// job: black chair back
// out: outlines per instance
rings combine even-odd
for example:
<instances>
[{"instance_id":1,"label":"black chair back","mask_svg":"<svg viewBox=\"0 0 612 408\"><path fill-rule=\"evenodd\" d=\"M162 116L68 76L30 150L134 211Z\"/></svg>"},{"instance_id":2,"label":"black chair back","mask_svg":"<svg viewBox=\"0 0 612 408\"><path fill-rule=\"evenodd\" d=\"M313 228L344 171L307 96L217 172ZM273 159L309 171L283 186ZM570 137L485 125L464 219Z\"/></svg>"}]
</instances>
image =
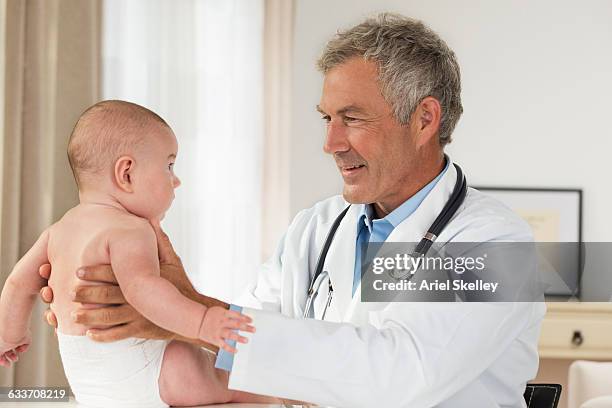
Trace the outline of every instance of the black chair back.
<instances>
[{"instance_id":1,"label":"black chair back","mask_svg":"<svg viewBox=\"0 0 612 408\"><path fill-rule=\"evenodd\" d=\"M524 396L528 408L557 408L561 393L563 387L559 384L527 384Z\"/></svg>"}]
</instances>

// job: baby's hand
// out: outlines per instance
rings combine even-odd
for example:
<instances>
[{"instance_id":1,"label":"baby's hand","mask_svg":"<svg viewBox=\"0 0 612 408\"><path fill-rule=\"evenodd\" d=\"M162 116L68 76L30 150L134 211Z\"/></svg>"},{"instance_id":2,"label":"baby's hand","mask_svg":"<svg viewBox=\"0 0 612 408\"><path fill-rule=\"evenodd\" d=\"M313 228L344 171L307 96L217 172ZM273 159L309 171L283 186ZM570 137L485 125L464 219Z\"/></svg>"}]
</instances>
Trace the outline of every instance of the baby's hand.
<instances>
[{"instance_id":1,"label":"baby's hand","mask_svg":"<svg viewBox=\"0 0 612 408\"><path fill-rule=\"evenodd\" d=\"M12 343L6 342L0 339L0 366L6 367L10 367L12 363L17 362L19 358L19 354L26 352L31 342L31 334L28 332L22 339L16 342Z\"/></svg>"},{"instance_id":2,"label":"baby's hand","mask_svg":"<svg viewBox=\"0 0 612 408\"><path fill-rule=\"evenodd\" d=\"M234 340L243 343L247 343L248 339L238 334L235 330L240 330L250 332L255 332L255 328L247 323L253 322L251 318L236 311L230 311L216 305L215 307L209 307L204 317L200 329L199 338L209 343L214 344L223 349L232 353L236 353L236 349L227 344L225 340Z\"/></svg>"}]
</instances>

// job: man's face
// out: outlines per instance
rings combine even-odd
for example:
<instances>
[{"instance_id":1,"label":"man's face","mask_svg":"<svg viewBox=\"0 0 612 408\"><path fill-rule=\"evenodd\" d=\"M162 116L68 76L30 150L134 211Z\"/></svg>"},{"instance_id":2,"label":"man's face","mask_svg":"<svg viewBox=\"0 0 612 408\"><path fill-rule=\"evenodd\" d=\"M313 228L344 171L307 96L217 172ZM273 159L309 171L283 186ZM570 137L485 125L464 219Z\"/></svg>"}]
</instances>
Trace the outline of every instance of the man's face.
<instances>
[{"instance_id":1,"label":"man's face","mask_svg":"<svg viewBox=\"0 0 612 408\"><path fill-rule=\"evenodd\" d=\"M393 209L406 200L406 187L411 186L410 177L415 165L416 148L409 125L402 126L394 118L391 106L382 96L377 79L377 67L375 63L361 58L353 58L330 70L325 76L321 100L318 108L327 124L327 131L324 151L333 155L344 181L344 198L350 203L377 203L384 209Z\"/></svg>"}]
</instances>

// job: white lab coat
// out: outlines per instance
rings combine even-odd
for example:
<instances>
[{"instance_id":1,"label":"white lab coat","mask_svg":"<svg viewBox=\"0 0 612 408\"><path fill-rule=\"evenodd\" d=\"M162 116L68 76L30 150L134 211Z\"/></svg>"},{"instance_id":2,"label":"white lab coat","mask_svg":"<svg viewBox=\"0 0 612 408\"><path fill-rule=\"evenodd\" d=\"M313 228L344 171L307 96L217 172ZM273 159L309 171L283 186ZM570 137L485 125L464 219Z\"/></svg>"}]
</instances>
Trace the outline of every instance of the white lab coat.
<instances>
[{"instance_id":1,"label":"white lab coat","mask_svg":"<svg viewBox=\"0 0 612 408\"><path fill-rule=\"evenodd\" d=\"M538 303L360 303L360 289L351 297L359 205L352 206L340 226L330 248L325 267L330 274L334 290L333 300L324 321L302 318L309 283L323 243L333 221L348 203L338 196L320 202L296 216L274 254L260 272L257 283L237 304L245 306L243 312L252 317L256 331L247 344L239 344L229 382L229 388L337 407L446 407L461 408L522 407L526 381L535 377L538 366L537 341L546 305ZM473 189L469 189L465 202L439 237L438 242L532 241L529 226L500 203ZM393 230L387 241L418 242L442 209L453 190L457 174L453 165L449 169L415 212ZM316 317L320 316L325 302L327 285L323 285L314 305Z\"/></svg>"}]
</instances>

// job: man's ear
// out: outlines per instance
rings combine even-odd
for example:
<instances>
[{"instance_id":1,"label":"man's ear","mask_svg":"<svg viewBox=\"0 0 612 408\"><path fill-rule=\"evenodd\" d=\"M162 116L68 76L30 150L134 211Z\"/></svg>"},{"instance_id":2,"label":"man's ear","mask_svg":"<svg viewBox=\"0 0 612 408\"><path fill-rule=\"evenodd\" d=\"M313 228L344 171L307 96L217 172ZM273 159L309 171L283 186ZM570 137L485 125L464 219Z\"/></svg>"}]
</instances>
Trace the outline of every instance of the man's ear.
<instances>
[{"instance_id":1,"label":"man's ear","mask_svg":"<svg viewBox=\"0 0 612 408\"><path fill-rule=\"evenodd\" d=\"M133 181L132 179L135 162L133 158L129 156L122 156L116 161L114 169L114 180L117 185L122 191L130 193L133 192Z\"/></svg>"},{"instance_id":2,"label":"man's ear","mask_svg":"<svg viewBox=\"0 0 612 408\"><path fill-rule=\"evenodd\" d=\"M423 99L416 108L411 121L413 125L413 131L415 131L417 136L416 138L417 148L428 144L435 138L438 144L438 135L441 118L441 106L438 100L434 97L428 96Z\"/></svg>"}]
</instances>

